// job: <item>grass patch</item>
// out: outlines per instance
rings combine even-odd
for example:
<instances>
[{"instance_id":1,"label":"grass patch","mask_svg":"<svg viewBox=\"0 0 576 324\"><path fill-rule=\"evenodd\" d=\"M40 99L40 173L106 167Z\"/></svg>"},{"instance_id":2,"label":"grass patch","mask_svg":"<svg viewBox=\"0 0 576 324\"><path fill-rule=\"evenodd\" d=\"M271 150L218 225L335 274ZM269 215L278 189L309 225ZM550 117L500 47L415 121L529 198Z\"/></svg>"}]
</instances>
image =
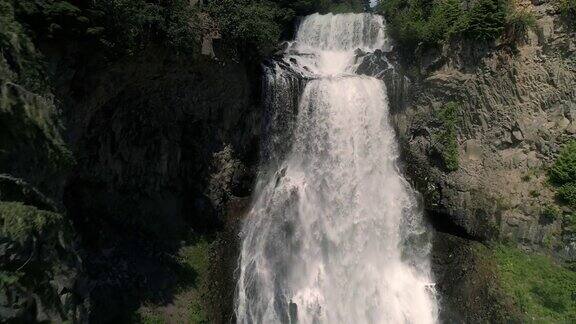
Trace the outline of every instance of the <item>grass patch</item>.
<instances>
[{"instance_id":1,"label":"grass patch","mask_svg":"<svg viewBox=\"0 0 576 324\"><path fill-rule=\"evenodd\" d=\"M502 287L506 294L510 296L524 316L526 321L563 323L574 322L576 318L576 273L557 264L547 256L525 253L515 248L499 245L494 248L494 254L497 265Z\"/></svg>"},{"instance_id":2,"label":"grass patch","mask_svg":"<svg viewBox=\"0 0 576 324\"><path fill-rule=\"evenodd\" d=\"M168 305L161 305L147 304L139 309L135 322L142 323L158 324L170 322L187 323L209 323L209 315L206 307L209 291L209 282L210 254L214 242L211 238L205 237L201 237L190 241L190 243L182 247L174 258L177 263L177 273L179 286L172 302Z\"/></svg>"}]
</instances>

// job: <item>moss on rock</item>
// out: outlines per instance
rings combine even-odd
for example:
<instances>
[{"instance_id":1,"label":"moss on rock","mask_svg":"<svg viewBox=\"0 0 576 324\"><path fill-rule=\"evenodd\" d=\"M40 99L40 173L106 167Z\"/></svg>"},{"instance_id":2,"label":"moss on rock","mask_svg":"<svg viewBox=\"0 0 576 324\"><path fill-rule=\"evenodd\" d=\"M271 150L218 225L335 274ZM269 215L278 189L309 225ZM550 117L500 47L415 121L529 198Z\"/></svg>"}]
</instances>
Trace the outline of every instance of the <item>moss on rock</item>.
<instances>
[{"instance_id":1,"label":"moss on rock","mask_svg":"<svg viewBox=\"0 0 576 324\"><path fill-rule=\"evenodd\" d=\"M496 262L501 286L504 292L513 299L514 303L519 309L525 320L529 322L568 323L576 320L576 281L576 272L567 269L553 261L550 257L532 253L525 253L516 248L503 245L496 245L493 250L493 257Z\"/></svg>"}]
</instances>

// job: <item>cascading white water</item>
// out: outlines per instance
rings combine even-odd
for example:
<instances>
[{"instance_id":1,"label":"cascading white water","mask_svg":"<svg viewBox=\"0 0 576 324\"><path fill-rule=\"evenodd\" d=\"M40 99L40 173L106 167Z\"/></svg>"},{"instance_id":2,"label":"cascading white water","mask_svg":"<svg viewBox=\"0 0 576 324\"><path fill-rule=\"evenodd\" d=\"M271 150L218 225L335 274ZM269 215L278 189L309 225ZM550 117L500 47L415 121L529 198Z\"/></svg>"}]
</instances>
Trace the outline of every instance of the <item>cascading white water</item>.
<instances>
[{"instance_id":1,"label":"cascading white water","mask_svg":"<svg viewBox=\"0 0 576 324\"><path fill-rule=\"evenodd\" d=\"M415 196L396 166L398 154L394 131L389 122L386 90L382 81L372 77L354 74L356 48L369 52L386 47L385 26L380 16L367 14L314 15L304 18L299 26L295 42L291 43L283 61L268 69L267 86L269 124L265 136L270 137L266 157L258 181L251 210L243 226L235 311L239 323L432 323L437 321L437 310L428 258L428 239ZM296 116L292 117L291 100L301 88ZM304 86L294 86L294 72L307 81Z\"/></svg>"}]
</instances>

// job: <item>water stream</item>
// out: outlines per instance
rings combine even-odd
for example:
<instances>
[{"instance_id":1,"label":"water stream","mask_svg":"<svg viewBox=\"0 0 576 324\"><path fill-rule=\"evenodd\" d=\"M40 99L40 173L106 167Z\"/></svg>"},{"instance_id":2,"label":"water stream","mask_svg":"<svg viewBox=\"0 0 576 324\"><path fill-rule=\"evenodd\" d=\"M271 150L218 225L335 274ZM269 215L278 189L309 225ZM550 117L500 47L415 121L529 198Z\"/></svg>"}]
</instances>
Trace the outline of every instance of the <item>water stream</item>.
<instances>
[{"instance_id":1,"label":"water stream","mask_svg":"<svg viewBox=\"0 0 576 324\"><path fill-rule=\"evenodd\" d=\"M386 87L382 81L374 77L356 74L360 52L364 57L377 50L385 50L389 47L384 22L380 16L368 14L315 15L301 19L294 42L286 43L285 55L266 67L265 85L267 109L262 165L251 208L242 228L235 311L238 323L435 323L438 314L429 262L429 236L415 194L397 168L398 151L394 130L390 123Z\"/></svg>"}]
</instances>

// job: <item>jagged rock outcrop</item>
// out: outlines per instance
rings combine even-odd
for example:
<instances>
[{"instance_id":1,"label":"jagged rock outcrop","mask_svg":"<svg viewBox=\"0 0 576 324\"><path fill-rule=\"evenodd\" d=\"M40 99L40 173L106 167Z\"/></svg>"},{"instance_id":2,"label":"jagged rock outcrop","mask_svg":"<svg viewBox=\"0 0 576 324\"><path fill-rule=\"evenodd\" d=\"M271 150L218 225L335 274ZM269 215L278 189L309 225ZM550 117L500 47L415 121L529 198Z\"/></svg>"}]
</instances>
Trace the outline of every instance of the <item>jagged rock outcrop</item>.
<instances>
[{"instance_id":1,"label":"jagged rock outcrop","mask_svg":"<svg viewBox=\"0 0 576 324\"><path fill-rule=\"evenodd\" d=\"M504 241L525 251L535 251L554 256L558 262L571 262L576 258L574 235L561 217L551 217L545 213L548 206L559 206L554 189L548 182L547 169L563 145L576 137L576 34L569 29L556 10L553 3L541 1L532 3L524 2L519 4L534 13L537 20L537 29L528 32L525 38L513 43L502 41L490 46L458 40L442 48L417 53L419 58L412 66L397 70L419 70L422 77L395 83L386 78L389 90L404 100L391 102L393 118L396 126L404 160L403 167L412 183L423 196L425 210L437 231L433 247L433 268L436 278L436 289L440 297L442 319L449 322L521 322L526 314L502 287L500 267L490 253L491 248L477 242ZM456 113L447 113L451 108Z\"/></svg>"},{"instance_id":2,"label":"jagged rock outcrop","mask_svg":"<svg viewBox=\"0 0 576 324\"><path fill-rule=\"evenodd\" d=\"M525 41L517 45L500 44L488 50L476 48L475 44L452 44L440 52L424 53L420 68L426 76L409 91L410 99L394 116L406 160L406 169L419 191L425 196L426 208L437 221L450 222L469 236L481 240L494 239L518 242L521 246L532 249L553 248L557 254L567 258L573 258L572 242L563 241L561 220L546 220L541 217L543 208L554 203L554 192L547 184L546 169L563 143L576 136L576 66L573 59L576 54L576 38L553 12L552 4L542 3L529 7L538 19L538 32L531 31ZM437 114L450 102L455 102L457 109L455 124L459 166L455 171L447 168L439 151L442 147L439 137L443 125Z\"/></svg>"}]
</instances>

